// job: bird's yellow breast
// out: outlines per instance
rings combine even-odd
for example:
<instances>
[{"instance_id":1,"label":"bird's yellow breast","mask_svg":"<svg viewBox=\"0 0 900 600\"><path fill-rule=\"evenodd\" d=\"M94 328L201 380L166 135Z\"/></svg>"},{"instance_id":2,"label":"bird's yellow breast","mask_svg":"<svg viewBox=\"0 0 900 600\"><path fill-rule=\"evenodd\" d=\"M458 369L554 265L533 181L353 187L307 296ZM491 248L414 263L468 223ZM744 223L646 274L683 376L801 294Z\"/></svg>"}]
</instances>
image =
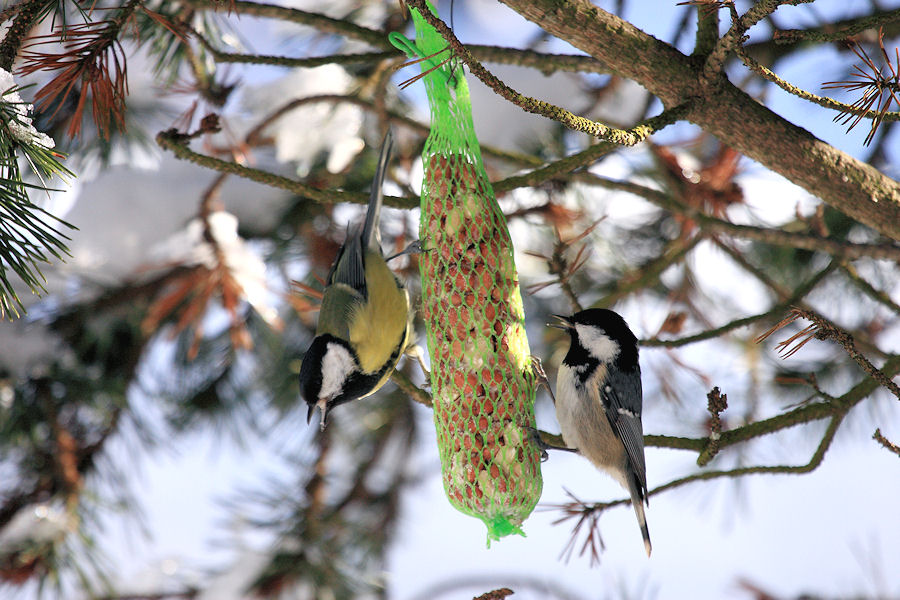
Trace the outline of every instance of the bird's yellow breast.
<instances>
[{"instance_id":1,"label":"bird's yellow breast","mask_svg":"<svg viewBox=\"0 0 900 600\"><path fill-rule=\"evenodd\" d=\"M368 301L359 304L350 315L350 342L357 352L361 370L366 373L375 373L387 366L394 367L408 340L409 302L407 291L402 287L388 267L383 257L373 252L366 251L366 282ZM390 360L393 364L387 365Z\"/></svg>"}]
</instances>

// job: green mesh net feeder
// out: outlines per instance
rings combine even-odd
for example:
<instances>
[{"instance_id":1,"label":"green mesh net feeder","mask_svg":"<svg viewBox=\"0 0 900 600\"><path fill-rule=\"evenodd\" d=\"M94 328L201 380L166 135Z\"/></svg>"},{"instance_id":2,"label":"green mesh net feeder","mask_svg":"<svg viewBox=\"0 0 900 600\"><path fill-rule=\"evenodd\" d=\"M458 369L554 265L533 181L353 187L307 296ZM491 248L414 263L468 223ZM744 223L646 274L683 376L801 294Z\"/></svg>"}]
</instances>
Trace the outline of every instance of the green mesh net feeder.
<instances>
[{"instance_id":1,"label":"green mesh net feeder","mask_svg":"<svg viewBox=\"0 0 900 600\"><path fill-rule=\"evenodd\" d=\"M507 224L485 172L472 120L469 93L462 68L452 60L442 64L449 55L446 41L411 7L416 30L416 45L397 33L390 40L413 58L420 58L431 112L431 130L423 151L424 179L421 197L420 237L426 250L421 257L422 307L431 362L431 386L444 489L452 505L464 513L480 518L488 528L488 543L512 533L524 534L520 526L533 510L541 494L540 452L525 427L534 427L535 379L524 324L524 312Z\"/></svg>"}]
</instances>

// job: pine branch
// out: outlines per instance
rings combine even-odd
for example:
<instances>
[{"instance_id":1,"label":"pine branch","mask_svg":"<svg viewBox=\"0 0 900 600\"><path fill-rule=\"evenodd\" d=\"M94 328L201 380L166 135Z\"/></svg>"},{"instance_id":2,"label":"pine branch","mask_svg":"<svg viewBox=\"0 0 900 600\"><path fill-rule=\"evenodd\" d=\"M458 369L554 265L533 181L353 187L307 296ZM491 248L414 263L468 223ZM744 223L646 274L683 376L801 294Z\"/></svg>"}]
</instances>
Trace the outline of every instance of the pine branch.
<instances>
[{"instance_id":1,"label":"pine branch","mask_svg":"<svg viewBox=\"0 0 900 600\"><path fill-rule=\"evenodd\" d=\"M318 202L330 204L341 202L365 204L369 201L367 194L333 190L323 191L294 180L258 169L245 166L195 152L188 147L186 136L175 130L168 130L157 135L156 140L160 147L173 153L177 158L190 161L201 166L225 173L236 175L272 187L285 190ZM401 208L412 208L418 206L418 199L385 196L384 201L386 205Z\"/></svg>"},{"instance_id":2,"label":"pine branch","mask_svg":"<svg viewBox=\"0 0 900 600\"><path fill-rule=\"evenodd\" d=\"M784 413L722 432L719 442L720 449L806 423L843 415L870 395L879 387L880 383L871 377L866 377L841 396L824 402L806 404ZM666 436L645 436L645 445L652 446L696 450L702 452L708 447L709 438L673 438ZM900 356L895 355L888 359L880 369L886 377L894 377L900 370Z\"/></svg>"},{"instance_id":3,"label":"pine branch","mask_svg":"<svg viewBox=\"0 0 900 600\"><path fill-rule=\"evenodd\" d=\"M648 495L655 495L693 482L704 481L726 477L733 478L757 474L803 474L812 472L821 464L844 418L844 414L837 414L830 417L829 424L815 451L807 463L799 465L777 465L773 466L763 465L739 468L728 470L704 471L671 481L652 489Z\"/></svg>"},{"instance_id":4,"label":"pine branch","mask_svg":"<svg viewBox=\"0 0 900 600\"><path fill-rule=\"evenodd\" d=\"M900 304L898 304L885 292L876 288L870 283L863 278L852 264L846 263L841 267L851 282L864 293L873 299L884 305L896 314L900 316Z\"/></svg>"},{"instance_id":5,"label":"pine branch","mask_svg":"<svg viewBox=\"0 0 900 600\"><path fill-rule=\"evenodd\" d=\"M335 34L366 42L373 46L388 49L392 48L387 41L387 35L383 32L358 25L348 20L339 19L308 11L263 3L250 2L243 0L234 0L224 3L213 0L187 0L186 4L196 9L217 10L224 10L239 14L276 19L281 21L311 26L321 33Z\"/></svg>"},{"instance_id":6,"label":"pine branch","mask_svg":"<svg viewBox=\"0 0 900 600\"><path fill-rule=\"evenodd\" d=\"M503 2L550 34L557 36L612 68L618 75L635 81L660 99L664 106L676 106L690 100L691 107L686 118L737 151L782 175L845 214L895 240L900 240L900 184L877 170L823 142L770 110L722 77L700 78L695 64L676 49L585 0L569 0L563 4L550 0L503 0ZM772 1L756 3L751 11L758 7L771 8Z\"/></svg>"},{"instance_id":7,"label":"pine branch","mask_svg":"<svg viewBox=\"0 0 900 600\"><path fill-rule=\"evenodd\" d=\"M375 63L384 60L398 57L398 53L386 52L377 52L333 55L299 58L284 56L231 53L221 51L213 47L205 38L198 36L204 46L212 55L216 62L223 63L238 63L262 65L270 65L297 68L312 68L325 65L344 65L362 63Z\"/></svg>"},{"instance_id":8,"label":"pine branch","mask_svg":"<svg viewBox=\"0 0 900 600\"><path fill-rule=\"evenodd\" d=\"M492 183L495 193L499 194L523 187L535 187L547 181L573 172L578 169L588 166L621 147L613 142L600 141L575 154L563 158L527 173L512 176ZM665 110L659 115L646 120L632 128L632 132L646 127L657 130L662 127L664 123L673 123L680 119L680 115L687 111L686 105Z\"/></svg>"},{"instance_id":9,"label":"pine branch","mask_svg":"<svg viewBox=\"0 0 900 600\"><path fill-rule=\"evenodd\" d=\"M32 202L28 191L46 192L51 189L45 185L24 183L19 158L24 158L34 174L43 182L44 178L70 176L71 172L58 161L60 155L51 149L53 141L32 126L31 118L26 116L27 107L18 95L19 88L15 87L0 91L0 317L17 317L25 308L14 287L9 275L10 270L36 295L45 291L40 265L50 263L50 255L58 259L69 254L66 244L67 237L57 227L73 228L70 224L56 218Z\"/></svg>"},{"instance_id":10,"label":"pine branch","mask_svg":"<svg viewBox=\"0 0 900 600\"><path fill-rule=\"evenodd\" d=\"M736 478L756 474L800 474L812 472L821 464L845 415L837 415L832 417L828 427L809 461L802 465L781 465L771 466L763 465L738 468L730 470L702 471L670 481L649 491L648 497L688 484L700 481L707 481L725 477ZM573 497L573 501L562 505L546 507L550 510L562 510L564 516L554 523L559 523L573 517L579 518L567 547L571 549L582 526L587 524L588 537L583 547L592 549L592 557L597 556L595 539L599 534L597 519L603 511L616 506L628 506L631 500L625 498L613 501L588 504ZM602 548L602 539L599 544Z\"/></svg>"},{"instance_id":11,"label":"pine branch","mask_svg":"<svg viewBox=\"0 0 900 600\"><path fill-rule=\"evenodd\" d=\"M828 426L809 461L800 465L762 465L725 470L702 471L667 482L650 490L649 497L687 484L727 477L734 478L757 474L802 474L812 472L821 464L846 414L873 391L877 385L874 379L866 378L839 398L826 402L806 405L778 416L748 424L738 428L722 432L715 445L718 450L730 445L739 443L801 424L829 418ZM644 435L645 446L695 450L700 452L698 463L710 449L712 442L710 438L690 438ZM627 505L631 500L623 498L615 501L590 505L592 511L601 511L614 506ZM894 356L882 367L887 375L895 375L900 369L900 356ZM545 439L551 440L557 436L547 435Z\"/></svg>"},{"instance_id":12,"label":"pine branch","mask_svg":"<svg viewBox=\"0 0 900 600\"><path fill-rule=\"evenodd\" d=\"M900 386L893 382L891 378L875 366L857 349L853 338L849 333L812 311L794 308L790 315L758 338L757 342L764 340L777 330L794 321L801 318L809 321L813 324L776 346L783 351L785 358L794 354L805 344L814 337L821 340L830 339L841 345L849 356L871 377L887 389L900 400Z\"/></svg>"},{"instance_id":13,"label":"pine branch","mask_svg":"<svg viewBox=\"0 0 900 600\"><path fill-rule=\"evenodd\" d=\"M738 49L744 43L744 36L747 30L776 11L780 6L786 4L795 5L813 2L815 0L761 0L753 5L747 12L733 20L731 27L718 41L708 56L703 67L701 77L708 82L712 82L722 70L730 53Z\"/></svg>"},{"instance_id":14,"label":"pine branch","mask_svg":"<svg viewBox=\"0 0 900 600\"><path fill-rule=\"evenodd\" d=\"M783 30L774 30L773 39L777 44L791 44L802 41L827 42L844 40L864 31L890 23L900 21L900 9L881 11L867 17L825 25L815 28Z\"/></svg>"},{"instance_id":15,"label":"pine branch","mask_svg":"<svg viewBox=\"0 0 900 600\"><path fill-rule=\"evenodd\" d=\"M418 403L429 408L433 407L431 395L424 390L415 385L407 374L396 368L391 375L391 380L406 394L413 400Z\"/></svg>"},{"instance_id":16,"label":"pine branch","mask_svg":"<svg viewBox=\"0 0 900 600\"><path fill-rule=\"evenodd\" d=\"M806 296L823 280L837 268L837 264L834 261L818 272L796 289L791 297L758 314L740 318L715 328L691 335L669 340L654 338L640 340L640 345L648 347L661 347L674 348L712 339L716 339L734 330L762 321L776 318L791 306L796 304Z\"/></svg>"},{"instance_id":17,"label":"pine branch","mask_svg":"<svg viewBox=\"0 0 900 600\"><path fill-rule=\"evenodd\" d=\"M802 89L781 78L776 74L750 57L747 53L739 49L736 53L746 66L770 82L778 86L788 93L826 108L838 111L843 114L847 114L869 119L879 119L885 121L900 121L900 111L886 112L877 111L848 104L830 98L817 95Z\"/></svg>"},{"instance_id":18,"label":"pine branch","mask_svg":"<svg viewBox=\"0 0 900 600\"><path fill-rule=\"evenodd\" d=\"M41 71L58 72L36 94L35 98L40 107L56 106L53 116L65 105L71 94L77 93L78 99L70 119L68 135L76 138L80 132L85 105L90 95L93 119L102 138L109 139L111 126L124 131L125 123L125 104L128 93L126 55L118 38L140 0L128 0L112 19L72 26L33 39L24 53L20 72L26 75ZM44 52L33 49L37 47L61 42L65 49L61 52Z\"/></svg>"}]
</instances>

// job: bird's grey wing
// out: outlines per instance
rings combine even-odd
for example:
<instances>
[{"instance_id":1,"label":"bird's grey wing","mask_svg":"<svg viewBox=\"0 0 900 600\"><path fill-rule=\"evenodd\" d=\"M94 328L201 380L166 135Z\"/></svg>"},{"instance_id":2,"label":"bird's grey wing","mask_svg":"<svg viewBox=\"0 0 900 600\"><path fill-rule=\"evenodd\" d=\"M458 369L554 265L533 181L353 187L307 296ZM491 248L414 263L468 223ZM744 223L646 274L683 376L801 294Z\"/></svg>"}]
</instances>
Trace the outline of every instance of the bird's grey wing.
<instances>
[{"instance_id":1,"label":"bird's grey wing","mask_svg":"<svg viewBox=\"0 0 900 600\"><path fill-rule=\"evenodd\" d=\"M348 232L347 238L332 266L326 281L327 285L342 284L348 286L366 298L367 294L363 249L361 235L358 231L353 233Z\"/></svg>"},{"instance_id":2,"label":"bird's grey wing","mask_svg":"<svg viewBox=\"0 0 900 600\"><path fill-rule=\"evenodd\" d=\"M642 394L640 371L639 367L630 373L615 370L608 375L607 379L601 386L599 391L604 404L610 424L624 444L629 461L645 497L647 492L642 424L641 420Z\"/></svg>"}]
</instances>

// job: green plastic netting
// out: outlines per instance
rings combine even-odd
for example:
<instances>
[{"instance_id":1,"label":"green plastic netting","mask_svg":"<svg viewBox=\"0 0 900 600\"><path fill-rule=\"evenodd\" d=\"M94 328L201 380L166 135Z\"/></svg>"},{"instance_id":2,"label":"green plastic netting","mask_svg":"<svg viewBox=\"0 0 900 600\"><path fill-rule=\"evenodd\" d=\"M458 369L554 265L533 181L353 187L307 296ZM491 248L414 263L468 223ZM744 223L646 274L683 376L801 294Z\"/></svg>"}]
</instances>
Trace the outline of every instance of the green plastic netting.
<instances>
[{"instance_id":1,"label":"green plastic netting","mask_svg":"<svg viewBox=\"0 0 900 600\"><path fill-rule=\"evenodd\" d=\"M426 249L421 258L423 312L431 361L431 383L444 489L451 503L462 512L480 518L488 528L488 543L511 533L523 534L520 525L534 509L542 490L539 450L522 426L534 427L535 382L524 324L524 313L508 228L485 172L471 116L471 103L462 67L452 61L437 67L450 53L444 52L421 62L431 111L431 130L423 151L424 179L421 200L420 236ZM392 42L412 56L427 57L448 47L444 39L411 7L416 29L416 45L397 33L391 36Z\"/></svg>"}]
</instances>

